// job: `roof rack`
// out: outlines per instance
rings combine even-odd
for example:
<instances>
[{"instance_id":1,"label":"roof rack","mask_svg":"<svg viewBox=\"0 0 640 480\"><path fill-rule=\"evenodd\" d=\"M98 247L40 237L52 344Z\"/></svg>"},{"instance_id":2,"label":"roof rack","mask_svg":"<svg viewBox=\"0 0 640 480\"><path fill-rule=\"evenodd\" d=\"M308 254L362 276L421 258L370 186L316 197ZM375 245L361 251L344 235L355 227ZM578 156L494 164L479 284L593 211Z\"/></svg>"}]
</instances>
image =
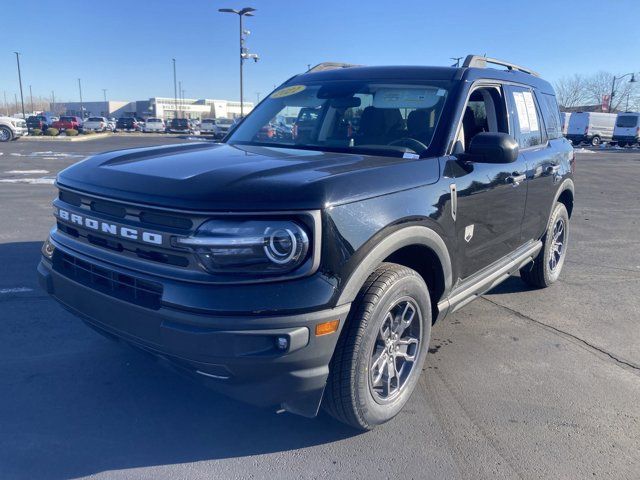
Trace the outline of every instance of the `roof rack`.
<instances>
[{"instance_id":1,"label":"roof rack","mask_svg":"<svg viewBox=\"0 0 640 480\"><path fill-rule=\"evenodd\" d=\"M530 69L514 64L493 58L476 55L467 55L462 66L470 68L474 67L477 68L487 68L487 64L498 65L505 67L510 71L514 70L529 74L537 77L541 76L538 73Z\"/></svg>"},{"instance_id":2,"label":"roof rack","mask_svg":"<svg viewBox=\"0 0 640 480\"><path fill-rule=\"evenodd\" d=\"M359 67L363 65L334 62L323 62L309 69L306 73L317 72L338 69L344 68Z\"/></svg>"}]
</instances>

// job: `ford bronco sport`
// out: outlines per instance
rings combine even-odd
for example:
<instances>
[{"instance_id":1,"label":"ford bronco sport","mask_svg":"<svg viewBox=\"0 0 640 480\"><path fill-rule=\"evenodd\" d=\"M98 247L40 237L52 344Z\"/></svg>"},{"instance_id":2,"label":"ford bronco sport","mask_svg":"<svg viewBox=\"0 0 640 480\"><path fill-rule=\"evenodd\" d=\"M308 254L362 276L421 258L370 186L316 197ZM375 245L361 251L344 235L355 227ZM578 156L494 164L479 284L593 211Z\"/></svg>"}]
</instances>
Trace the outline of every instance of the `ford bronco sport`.
<instances>
[{"instance_id":1,"label":"ford bronco sport","mask_svg":"<svg viewBox=\"0 0 640 480\"><path fill-rule=\"evenodd\" d=\"M163 362L198 378L223 393L258 405L278 407L300 415L315 416L322 405L335 418L360 429L369 429L396 416L414 390L426 358L432 323L455 311L518 271L527 284L543 288L557 281L565 259L574 199L574 154L570 143L562 137L559 112L552 87L529 69L485 57L469 56L461 68L419 67L367 67L325 63L284 83L235 128L221 145L204 142L102 153L65 169L57 177L58 196L53 202L56 224L45 244L38 269L41 283L49 294L95 329L162 358ZM287 138L259 135L277 116L312 112L304 128Z\"/></svg>"}]
</instances>

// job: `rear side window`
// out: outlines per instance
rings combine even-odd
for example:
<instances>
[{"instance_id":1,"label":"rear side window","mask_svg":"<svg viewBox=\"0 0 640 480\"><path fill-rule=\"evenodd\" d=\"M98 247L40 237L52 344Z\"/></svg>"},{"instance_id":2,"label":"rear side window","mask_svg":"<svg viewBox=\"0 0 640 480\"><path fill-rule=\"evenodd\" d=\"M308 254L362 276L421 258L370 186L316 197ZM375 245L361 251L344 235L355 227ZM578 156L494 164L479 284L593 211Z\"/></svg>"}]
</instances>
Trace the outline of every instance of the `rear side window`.
<instances>
[{"instance_id":1,"label":"rear side window","mask_svg":"<svg viewBox=\"0 0 640 480\"><path fill-rule=\"evenodd\" d=\"M524 149L542 144L542 127L538 110L534 97L533 92L527 88L510 86L508 89L509 114L513 128L513 133L520 147Z\"/></svg>"},{"instance_id":2,"label":"rear side window","mask_svg":"<svg viewBox=\"0 0 640 480\"><path fill-rule=\"evenodd\" d=\"M538 96L541 106L542 114L544 121L548 138L550 139L554 139L562 137L562 123L557 102L555 96L544 93Z\"/></svg>"}]
</instances>

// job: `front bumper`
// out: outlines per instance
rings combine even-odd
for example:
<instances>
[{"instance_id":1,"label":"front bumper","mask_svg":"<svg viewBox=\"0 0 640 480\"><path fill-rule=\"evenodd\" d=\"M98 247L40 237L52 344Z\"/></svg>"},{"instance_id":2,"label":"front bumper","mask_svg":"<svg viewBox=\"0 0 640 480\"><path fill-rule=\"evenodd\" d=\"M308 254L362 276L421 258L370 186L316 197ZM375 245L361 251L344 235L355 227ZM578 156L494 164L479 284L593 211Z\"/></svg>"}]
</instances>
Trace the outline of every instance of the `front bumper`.
<instances>
[{"instance_id":1,"label":"front bumper","mask_svg":"<svg viewBox=\"0 0 640 480\"><path fill-rule=\"evenodd\" d=\"M328 367L341 329L344 324L350 305L319 311L283 316L271 316L255 314L228 314L195 312L161 303L153 309L134 304L105 290L97 290L91 283L91 276L100 274L88 272L81 281L72 277L57 267L55 252L53 261L43 257L38 267L39 283L53 298L96 330L154 355L173 368L197 378L207 385L228 396L259 406L280 406L290 412L313 417L318 410L329 371ZM339 319L339 331L323 336L315 336L315 324ZM104 265L92 259L90 271L102 271ZM284 351L278 348L278 338L287 338L288 348ZM118 275L125 276L128 272L117 268ZM265 304L272 299L264 297Z\"/></svg>"},{"instance_id":2,"label":"front bumper","mask_svg":"<svg viewBox=\"0 0 640 480\"><path fill-rule=\"evenodd\" d=\"M630 144L638 143L639 142L639 138L635 136L613 136L612 141L613 142L624 142Z\"/></svg>"},{"instance_id":3,"label":"front bumper","mask_svg":"<svg viewBox=\"0 0 640 480\"><path fill-rule=\"evenodd\" d=\"M13 127L13 133L14 137L18 137L27 136L28 134L28 128L26 127Z\"/></svg>"}]
</instances>

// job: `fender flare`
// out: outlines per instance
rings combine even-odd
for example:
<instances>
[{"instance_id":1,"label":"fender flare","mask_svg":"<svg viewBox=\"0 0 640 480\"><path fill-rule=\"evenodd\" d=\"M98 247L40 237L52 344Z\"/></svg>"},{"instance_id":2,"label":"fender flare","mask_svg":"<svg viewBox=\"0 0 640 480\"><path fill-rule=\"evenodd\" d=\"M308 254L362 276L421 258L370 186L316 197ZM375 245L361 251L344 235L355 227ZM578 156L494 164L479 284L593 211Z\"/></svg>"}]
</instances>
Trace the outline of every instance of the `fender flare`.
<instances>
[{"instance_id":1,"label":"fender flare","mask_svg":"<svg viewBox=\"0 0 640 480\"><path fill-rule=\"evenodd\" d=\"M570 190L572 197L575 201L575 186L573 181L571 178L567 178L563 180L556 192L547 218L550 219L556 204L559 198L565 191Z\"/></svg>"},{"instance_id":2,"label":"fender flare","mask_svg":"<svg viewBox=\"0 0 640 480\"><path fill-rule=\"evenodd\" d=\"M436 254L442 266L445 286L442 298L446 298L451 290L452 282L452 271L450 255L445 243L438 233L426 226L414 226L405 227L390 234L376 245L371 250L347 279L338 299L337 306L353 302L365 281L386 258L399 249L411 245L419 245L428 247Z\"/></svg>"}]
</instances>

